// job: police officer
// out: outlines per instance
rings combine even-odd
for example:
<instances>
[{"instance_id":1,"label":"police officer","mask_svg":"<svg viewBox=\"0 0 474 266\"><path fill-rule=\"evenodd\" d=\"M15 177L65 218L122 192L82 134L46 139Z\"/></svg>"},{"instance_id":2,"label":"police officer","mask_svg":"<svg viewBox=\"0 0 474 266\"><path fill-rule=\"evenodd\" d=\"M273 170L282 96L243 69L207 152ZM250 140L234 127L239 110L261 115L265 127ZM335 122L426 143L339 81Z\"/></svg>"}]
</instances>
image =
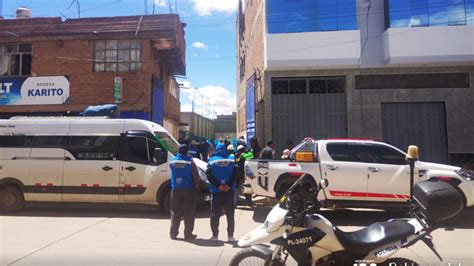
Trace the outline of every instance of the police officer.
<instances>
[{"instance_id":1,"label":"police officer","mask_svg":"<svg viewBox=\"0 0 474 266\"><path fill-rule=\"evenodd\" d=\"M192 140L190 143L189 152L189 156L192 156L190 157L201 159L200 151L199 147L199 143L195 140Z\"/></svg>"},{"instance_id":2,"label":"police officer","mask_svg":"<svg viewBox=\"0 0 474 266\"><path fill-rule=\"evenodd\" d=\"M210 223L212 232L212 236L211 240L216 241L218 240L218 231L220 216L223 209L224 209L226 215L228 227L227 228L228 242L234 242L235 240L233 236L235 224L234 218L235 206L235 185L238 173L238 170L235 166L235 160L234 156L229 154L224 143L219 143L213 156L208 160L207 177L210 183L211 201L211 214Z\"/></svg>"},{"instance_id":3,"label":"police officer","mask_svg":"<svg viewBox=\"0 0 474 266\"><path fill-rule=\"evenodd\" d=\"M192 160L192 157L188 156L189 146L185 144L181 144L177 155L170 160L172 193L171 196L171 217L170 238L174 240L178 236L181 218L184 218L185 229L184 232L184 238L188 240L196 238L196 235L192 234L194 226L195 212L195 200L199 185L199 176L196 166Z\"/></svg>"}]
</instances>

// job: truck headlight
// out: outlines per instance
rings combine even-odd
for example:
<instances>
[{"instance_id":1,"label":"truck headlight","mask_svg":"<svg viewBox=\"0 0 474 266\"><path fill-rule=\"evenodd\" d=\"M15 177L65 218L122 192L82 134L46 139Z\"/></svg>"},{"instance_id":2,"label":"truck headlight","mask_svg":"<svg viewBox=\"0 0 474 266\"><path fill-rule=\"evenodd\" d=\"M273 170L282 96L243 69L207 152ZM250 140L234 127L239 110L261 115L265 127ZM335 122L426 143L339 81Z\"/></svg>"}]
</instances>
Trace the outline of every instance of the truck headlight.
<instances>
[{"instance_id":1,"label":"truck headlight","mask_svg":"<svg viewBox=\"0 0 474 266\"><path fill-rule=\"evenodd\" d=\"M464 179L468 181L469 181L473 180L474 176L474 171L473 171L466 169L460 168L462 169L456 170L455 169L455 173Z\"/></svg>"}]
</instances>

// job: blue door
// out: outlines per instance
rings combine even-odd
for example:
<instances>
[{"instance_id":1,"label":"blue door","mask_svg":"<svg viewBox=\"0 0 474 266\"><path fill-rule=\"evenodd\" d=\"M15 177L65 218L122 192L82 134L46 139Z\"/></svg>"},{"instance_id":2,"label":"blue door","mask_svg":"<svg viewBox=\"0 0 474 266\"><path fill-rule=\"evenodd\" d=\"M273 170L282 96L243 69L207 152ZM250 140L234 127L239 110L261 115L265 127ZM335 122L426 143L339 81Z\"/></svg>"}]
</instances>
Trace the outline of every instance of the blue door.
<instances>
[{"instance_id":1,"label":"blue door","mask_svg":"<svg viewBox=\"0 0 474 266\"><path fill-rule=\"evenodd\" d=\"M250 139L256 135L255 126L255 75L253 75L247 80L246 93L246 128L247 140L249 144Z\"/></svg>"}]
</instances>

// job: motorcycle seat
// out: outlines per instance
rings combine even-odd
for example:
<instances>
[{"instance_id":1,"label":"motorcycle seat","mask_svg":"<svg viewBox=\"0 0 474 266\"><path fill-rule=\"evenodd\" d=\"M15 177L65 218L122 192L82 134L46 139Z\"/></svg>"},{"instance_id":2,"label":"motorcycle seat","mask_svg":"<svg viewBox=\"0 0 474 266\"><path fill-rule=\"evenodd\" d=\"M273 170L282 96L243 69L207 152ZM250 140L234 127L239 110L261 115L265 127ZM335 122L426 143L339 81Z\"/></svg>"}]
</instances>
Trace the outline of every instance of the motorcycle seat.
<instances>
[{"instance_id":1,"label":"motorcycle seat","mask_svg":"<svg viewBox=\"0 0 474 266\"><path fill-rule=\"evenodd\" d=\"M381 222L372 224L365 228L352 232L345 232L336 227L335 228L335 233L344 248L350 252L359 255L366 255L371 251L377 248L396 241L401 240L414 233L415 232L415 228L405 221L391 221L389 222Z\"/></svg>"}]
</instances>

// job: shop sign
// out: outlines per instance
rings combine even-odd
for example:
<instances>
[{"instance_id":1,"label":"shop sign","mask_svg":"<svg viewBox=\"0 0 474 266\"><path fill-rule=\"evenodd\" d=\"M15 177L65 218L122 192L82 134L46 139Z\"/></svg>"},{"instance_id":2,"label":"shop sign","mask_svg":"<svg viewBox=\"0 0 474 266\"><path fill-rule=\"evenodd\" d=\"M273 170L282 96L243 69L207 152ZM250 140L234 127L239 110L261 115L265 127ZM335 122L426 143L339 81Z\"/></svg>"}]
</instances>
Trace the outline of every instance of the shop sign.
<instances>
[{"instance_id":1,"label":"shop sign","mask_svg":"<svg viewBox=\"0 0 474 266\"><path fill-rule=\"evenodd\" d=\"M69 97L70 84L68 79L64 76L45 76L43 77L0 77L0 105L35 105L58 104L63 104L67 102Z\"/></svg>"},{"instance_id":2,"label":"shop sign","mask_svg":"<svg viewBox=\"0 0 474 266\"><path fill-rule=\"evenodd\" d=\"M114 99L115 103L121 103L122 101L122 78L120 77L115 77L114 80Z\"/></svg>"}]
</instances>

